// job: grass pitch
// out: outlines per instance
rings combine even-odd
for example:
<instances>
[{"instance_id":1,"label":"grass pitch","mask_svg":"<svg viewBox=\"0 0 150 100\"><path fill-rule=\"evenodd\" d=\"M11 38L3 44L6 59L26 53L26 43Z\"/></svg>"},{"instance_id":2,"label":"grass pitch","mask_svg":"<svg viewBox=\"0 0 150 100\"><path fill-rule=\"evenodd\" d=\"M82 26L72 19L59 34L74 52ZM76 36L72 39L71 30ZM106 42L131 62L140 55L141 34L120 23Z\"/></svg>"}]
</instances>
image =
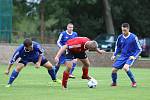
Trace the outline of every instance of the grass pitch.
<instances>
[{"instance_id":1,"label":"grass pitch","mask_svg":"<svg viewBox=\"0 0 150 100\"><path fill-rule=\"evenodd\" d=\"M118 74L118 86L116 87L110 87L111 79L110 75L111 73L111 67L107 68L101 67L90 67L90 71L89 72L91 76L98 80L98 84L96 88L92 89L87 87L87 81L81 79L82 72L81 67L77 67L74 72L74 74L76 77L76 79L69 79L68 85L68 89L66 90L62 90L61 85L52 82L45 68L35 69L34 66L30 65L23 69L19 76L14 82L13 86L8 88L5 87L6 84L9 78L5 75L3 74L5 70L6 66L7 65L1 65L0 68L0 100L150 100L150 69L144 69L132 68L132 70L136 77L137 83L137 88L132 88L130 85L130 81L124 71L120 70ZM61 79L62 77L62 73L65 67L61 67L58 73L58 78Z\"/></svg>"}]
</instances>

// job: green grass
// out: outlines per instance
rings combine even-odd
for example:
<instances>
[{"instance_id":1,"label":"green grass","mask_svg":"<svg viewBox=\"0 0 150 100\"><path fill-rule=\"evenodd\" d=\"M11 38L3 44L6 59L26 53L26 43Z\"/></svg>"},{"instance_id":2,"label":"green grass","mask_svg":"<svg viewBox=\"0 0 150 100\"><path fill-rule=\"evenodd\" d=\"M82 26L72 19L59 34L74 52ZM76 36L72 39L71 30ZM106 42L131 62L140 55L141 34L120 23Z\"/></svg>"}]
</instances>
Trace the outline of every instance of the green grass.
<instances>
[{"instance_id":1,"label":"green grass","mask_svg":"<svg viewBox=\"0 0 150 100\"><path fill-rule=\"evenodd\" d=\"M44 68L36 69L32 66L30 65L23 69L19 76L15 81L12 87L8 88L5 87L6 84L8 80L8 76L4 75L5 66L1 64L0 69L0 100L150 100L150 69L140 69L136 68L132 69L136 77L136 79L138 83L138 87L136 88L131 88L129 79L123 70L119 71L118 76L118 86L116 87L110 87L111 80L110 76L111 70L111 68L106 68L98 67L100 68L91 67L90 70L90 75L94 77L94 78L98 80L98 84L96 88L92 89L87 87L87 81L80 78L82 73L81 71L81 67L76 68L74 72L74 74L76 77L76 79L70 79L68 84L68 88L67 90L63 90L61 89L61 85L52 83L52 82L49 78L49 76ZM62 79L61 78L64 67L62 67L59 72L58 74L58 78ZM50 86L47 86L49 82Z\"/></svg>"}]
</instances>

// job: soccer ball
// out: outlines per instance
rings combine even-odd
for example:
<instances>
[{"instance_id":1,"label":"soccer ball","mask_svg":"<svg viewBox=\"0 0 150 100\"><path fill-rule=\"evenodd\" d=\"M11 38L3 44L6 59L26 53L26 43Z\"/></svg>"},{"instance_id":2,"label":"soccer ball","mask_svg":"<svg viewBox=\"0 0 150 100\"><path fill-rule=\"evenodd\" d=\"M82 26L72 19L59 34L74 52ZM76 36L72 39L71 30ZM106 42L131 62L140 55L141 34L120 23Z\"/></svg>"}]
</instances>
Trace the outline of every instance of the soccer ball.
<instances>
[{"instance_id":1,"label":"soccer ball","mask_svg":"<svg viewBox=\"0 0 150 100\"><path fill-rule=\"evenodd\" d=\"M90 79L88 82L88 87L91 88L95 88L96 87L98 83L97 80L93 79Z\"/></svg>"}]
</instances>

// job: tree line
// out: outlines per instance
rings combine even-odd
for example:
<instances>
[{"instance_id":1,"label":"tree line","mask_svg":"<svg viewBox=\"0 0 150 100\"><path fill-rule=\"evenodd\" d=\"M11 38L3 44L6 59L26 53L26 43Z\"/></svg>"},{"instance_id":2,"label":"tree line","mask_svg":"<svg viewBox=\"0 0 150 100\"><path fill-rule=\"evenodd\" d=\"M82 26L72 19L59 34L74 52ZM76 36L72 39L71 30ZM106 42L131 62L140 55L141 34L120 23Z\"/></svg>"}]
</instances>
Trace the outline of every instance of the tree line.
<instances>
[{"instance_id":1,"label":"tree line","mask_svg":"<svg viewBox=\"0 0 150 100\"><path fill-rule=\"evenodd\" d=\"M46 34L52 34L56 35L60 32L66 28L66 24L70 22L74 24L75 28L74 30L79 33L80 36L87 36L92 38L92 39L96 37L97 35L102 34L111 33L118 34L120 33L120 29L121 23L126 22L128 22L131 26L131 31L136 33L137 35L142 36L150 36L150 10L150 0L96 0L32 0L13 0L13 30L39 35L43 40Z\"/></svg>"}]
</instances>

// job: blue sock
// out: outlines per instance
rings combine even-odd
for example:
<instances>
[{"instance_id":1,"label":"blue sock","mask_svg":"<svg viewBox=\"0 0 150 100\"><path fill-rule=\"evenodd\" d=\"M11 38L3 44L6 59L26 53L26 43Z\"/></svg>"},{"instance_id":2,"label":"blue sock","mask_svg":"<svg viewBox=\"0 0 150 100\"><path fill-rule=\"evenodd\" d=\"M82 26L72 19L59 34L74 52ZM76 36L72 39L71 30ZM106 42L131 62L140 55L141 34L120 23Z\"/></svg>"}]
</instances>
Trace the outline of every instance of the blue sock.
<instances>
[{"instance_id":1,"label":"blue sock","mask_svg":"<svg viewBox=\"0 0 150 100\"><path fill-rule=\"evenodd\" d=\"M50 75L52 80L56 80L55 70L54 67L52 69L48 70L49 75Z\"/></svg>"},{"instance_id":2,"label":"blue sock","mask_svg":"<svg viewBox=\"0 0 150 100\"><path fill-rule=\"evenodd\" d=\"M132 82L136 82L132 73L129 69L127 72L127 74L128 76Z\"/></svg>"},{"instance_id":3,"label":"blue sock","mask_svg":"<svg viewBox=\"0 0 150 100\"><path fill-rule=\"evenodd\" d=\"M55 66L55 74L56 76L58 71L60 67L61 66Z\"/></svg>"},{"instance_id":4,"label":"blue sock","mask_svg":"<svg viewBox=\"0 0 150 100\"><path fill-rule=\"evenodd\" d=\"M70 71L70 73L71 75L74 70L76 66L76 63L73 63L72 67Z\"/></svg>"},{"instance_id":5,"label":"blue sock","mask_svg":"<svg viewBox=\"0 0 150 100\"><path fill-rule=\"evenodd\" d=\"M17 77L19 73L18 71L17 73L15 69L14 69L9 79L9 80L8 84L12 84L13 82Z\"/></svg>"},{"instance_id":6,"label":"blue sock","mask_svg":"<svg viewBox=\"0 0 150 100\"><path fill-rule=\"evenodd\" d=\"M113 83L116 83L117 77L117 73L112 73L112 75L111 75Z\"/></svg>"}]
</instances>

